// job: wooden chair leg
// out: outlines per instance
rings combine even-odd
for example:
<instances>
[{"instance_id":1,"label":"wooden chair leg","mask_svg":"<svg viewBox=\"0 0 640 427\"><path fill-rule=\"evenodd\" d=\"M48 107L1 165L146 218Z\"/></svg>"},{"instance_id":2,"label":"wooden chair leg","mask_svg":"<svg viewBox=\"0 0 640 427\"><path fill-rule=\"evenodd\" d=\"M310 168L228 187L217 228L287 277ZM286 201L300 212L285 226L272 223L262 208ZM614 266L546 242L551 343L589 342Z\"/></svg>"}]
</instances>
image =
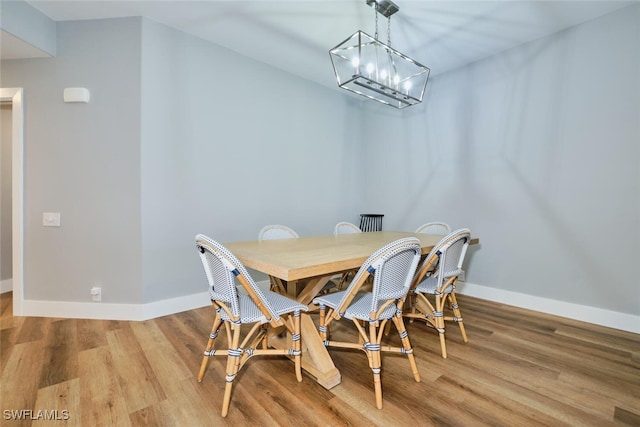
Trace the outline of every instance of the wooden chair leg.
<instances>
[{"instance_id":1,"label":"wooden chair leg","mask_svg":"<svg viewBox=\"0 0 640 427\"><path fill-rule=\"evenodd\" d=\"M377 409L382 409L382 395L381 378L380 374L381 370L381 365L380 344L377 340L377 329L376 324L372 322L369 327L369 333L370 337L367 352L369 356L370 364L373 374L376 405Z\"/></svg>"},{"instance_id":2,"label":"wooden chair leg","mask_svg":"<svg viewBox=\"0 0 640 427\"><path fill-rule=\"evenodd\" d=\"M441 348L441 352L442 358L446 359L447 357L446 343L444 329L444 322L442 318L443 317L440 317L436 319L436 323L440 325L437 327L439 335L440 342Z\"/></svg>"},{"instance_id":3,"label":"wooden chair leg","mask_svg":"<svg viewBox=\"0 0 640 427\"><path fill-rule=\"evenodd\" d=\"M301 334L300 311L296 310L294 313L293 323L294 327L294 332L292 335L292 345L295 364L295 370L297 381L300 382L302 381L301 367Z\"/></svg>"},{"instance_id":4,"label":"wooden chair leg","mask_svg":"<svg viewBox=\"0 0 640 427\"><path fill-rule=\"evenodd\" d=\"M319 312L319 328L318 328L320 336L322 340L322 341L326 341L328 337L328 332L326 322L326 306L322 305L320 305Z\"/></svg>"},{"instance_id":5,"label":"wooden chair leg","mask_svg":"<svg viewBox=\"0 0 640 427\"><path fill-rule=\"evenodd\" d=\"M440 295L436 295L435 300L435 308L434 312L433 312L436 330L438 331L441 347L441 353L443 358L447 358L446 346L445 337L445 330L444 315L443 311L445 299L443 299Z\"/></svg>"},{"instance_id":6,"label":"wooden chair leg","mask_svg":"<svg viewBox=\"0 0 640 427\"><path fill-rule=\"evenodd\" d=\"M391 323L387 322L385 325L384 330L384 335L387 336L389 335L391 328Z\"/></svg>"},{"instance_id":7,"label":"wooden chair leg","mask_svg":"<svg viewBox=\"0 0 640 427\"><path fill-rule=\"evenodd\" d=\"M413 315L417 314L417 310L416 308L417 304L416 299L417 301L417 296L410 291L410 292L407 298L406 297L405 308L406 312L411 314ZM410 317L409 320L410 323L413 323L415 319L414 317Z\"/></svg>"},{"instance_id":8,"label":"wooden chair leg","mask_svg":"<svg viewBox=\"0 0 640 427\"><path fill-rule=\"evenodd\" d=\"M211 355L213 355L212 350L215 344L216 339L218 335L222 320L218 313L216 313L210 335L205 349L203 358L197 379L200 383L203 378L207 368L209 360Z\"/></svg>"},{"instance_id":9,"label":"wooden chair leg","mask_svg":"<svg viewBox=\"0 0 640 427\"><path fill-rule=\"evenodd\" d=\"M268 332L268 328L269 328L268 324L263 324L262 327L264 336L261 342L262 349L266 350L268 347L268 336L269 338Z\"/></svg>"},{"instance_id":10,"label":"wooden chair leg","mask_svg":"<svg viewBox=\"0 0 640 427\"><path fill-rule=\"evenodd\" d=\"M395 315L392 319L395 325L400 337L403 348L403 353L407 355L409 360L413 375L416 382L420 382L421 380L413 352L408 335L403 320L402 316Z\"/></svg>"},{"instance_id":11,"label":"wooden chair leg","mask_svg":"<svg viewBox=\"0 0 640 427\"><path fill-rule=\"evenodd\" d=\"M465 329L462 316L459 308L455 292L451 292L449 295L451 302L452 309L454 316L453 320L457 323L460 328L461 333L464 343L468 342L468 338Z\"/></svg>"},{"instance_id":12,"label":"wooden chair leg","mask_svg":"<svg viewBox=\"0 0 640 427\"><path fill-rule=\"evenodd\" d=\"M228 349L228 353L226 371L226 382L222 409L221 413L222 417L226 417L229 409L231 394L233 383L239 369L240 361L241 351L238 347L240 338L240 325L232 325L233 335L232 346Z\"/></svg>"}]
</instances>

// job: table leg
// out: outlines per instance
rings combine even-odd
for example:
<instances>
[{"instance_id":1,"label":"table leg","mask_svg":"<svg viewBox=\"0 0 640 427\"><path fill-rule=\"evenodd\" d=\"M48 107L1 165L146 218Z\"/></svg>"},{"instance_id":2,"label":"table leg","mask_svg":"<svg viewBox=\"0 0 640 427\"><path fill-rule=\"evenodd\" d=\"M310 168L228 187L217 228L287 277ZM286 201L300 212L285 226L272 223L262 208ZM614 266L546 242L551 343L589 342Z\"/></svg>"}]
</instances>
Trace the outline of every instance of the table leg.
<instances>
[{"instance_id":1,"label":"table leg","mask_svg":"<svg viewBox=\"0 0 640 427\"><path fill-rule=\"evenodd\" d=\"M335 366L326 347L323 342L311 317L309 314L303 313L301 316L301 337L302 353L301 364L303 369L316 378L317 382L324 387L329 389L337 385L341 382L341 376L339 371ZM331 277L323 277L311 279L305 283L305 288L298 294L296 281L287 281L287 294L288 296L308 305L317 294L328 281Z\"/></svg>"},{"instance_id":2,"label":"table leg","mask_svg":"<svg viewBox=\"0 0 640 427\"><path fill-rule=\"evenodd\" d=\"M314 278L309 280L306 284L303 290L294 297L297 301L307 305L311 304L314 298L330 280L332 276L324 276L326 277Z\"/></svg>"},{"instance_id":3,"label":"table leg","mask_svg":"<svg viewBox=\"0 0 640 427\"><path fill-rule=\"evenodd\" d=\"M316 327L308 313L301 316L301 331L302 341L306 351L303 351L302 359L302 368L315 377L318 383L327 389L330 389L341 382L341 376L339 371L335 366L328 352L317 331Z\"/></svg>"}]
</instances>

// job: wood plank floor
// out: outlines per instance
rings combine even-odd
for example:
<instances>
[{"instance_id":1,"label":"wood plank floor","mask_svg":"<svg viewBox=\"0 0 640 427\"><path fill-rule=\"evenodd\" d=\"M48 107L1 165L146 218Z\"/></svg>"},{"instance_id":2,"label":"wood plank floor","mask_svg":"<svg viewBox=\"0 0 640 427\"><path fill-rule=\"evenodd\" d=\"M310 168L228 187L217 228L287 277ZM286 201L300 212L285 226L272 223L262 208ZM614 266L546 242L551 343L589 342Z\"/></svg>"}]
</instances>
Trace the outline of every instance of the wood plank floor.
<instances>
[{"instance_id":1,"label":"wood plank floor","mask_svg":"<svg viewBox=\"0 0 640 427\"><path fill-rule=\"evenodd\" d=\"M640 335L630 333L461 296L460 301L470 342L463 344L457 327L448 328L448 360L441 359L438 339L432 330L420 323L407 324L423 382L414 382L405 356L384 354L382 378L384 409L376 410L371 375L364 352L330 349L331 354L344 380L330 391L323 388L304 372L302 384L296 381L291 361L278 358L256 358L250 361L237 378L227 419L219 417L224 385L224 358L213 359L202 384L195 380L212 319L212 309L208 307L141 322L13 317L11 292L0 295L0 426L221 426L225 425L282 426L432 426L536 426L575 426L640 425ZM32 410L29 420L15 420L11 411ZM351 333L347 321L333 331L335 335ZM31 420L48 415L59 420Z\"/></svg>"}]
</instances>

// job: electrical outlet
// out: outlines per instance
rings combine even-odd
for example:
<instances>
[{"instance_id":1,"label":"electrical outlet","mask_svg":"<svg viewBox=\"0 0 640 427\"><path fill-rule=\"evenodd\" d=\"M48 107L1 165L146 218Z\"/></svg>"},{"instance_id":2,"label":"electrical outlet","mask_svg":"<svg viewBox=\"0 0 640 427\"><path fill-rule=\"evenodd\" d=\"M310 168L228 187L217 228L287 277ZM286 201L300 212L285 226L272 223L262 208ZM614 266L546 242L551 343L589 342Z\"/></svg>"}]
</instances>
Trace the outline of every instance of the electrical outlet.
<instances>
[{"instance_id":1,"label":"electrical outlet","mask_svg":"<svg viewBox=\"0 0 640 427\"><path fill-rule=\"evenodd\" d=\"M101 288L99 287L92 287L90 292L93 301L100 302L101 300Z\"/></svg>"},{"instance_id":2,"label":"electrical outlet","mask_svg":"<svg viewBox=\"0 0 640 427\"><path fill-rule=\"evenodd\" d=\"M60 225L60 213L58 212L44 212L43 215L43 226L50 227L59 227Z\"/></svg>"}]
</instances>

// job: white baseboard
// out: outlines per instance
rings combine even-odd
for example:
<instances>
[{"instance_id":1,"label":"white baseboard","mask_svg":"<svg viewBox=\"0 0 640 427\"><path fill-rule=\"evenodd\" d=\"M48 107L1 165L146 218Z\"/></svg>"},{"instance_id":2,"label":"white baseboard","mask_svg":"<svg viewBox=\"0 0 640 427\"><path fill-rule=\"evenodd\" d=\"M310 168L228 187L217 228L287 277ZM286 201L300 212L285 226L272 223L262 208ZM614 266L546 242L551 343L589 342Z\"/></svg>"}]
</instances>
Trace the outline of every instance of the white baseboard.
<instances>
[{"instance_id":1,"label":"white baseboard","mask_svg":"<svg viewBox=\"0 0 640 427\"><path fill-rule=\"evenodd\" d=\"M13 289L12 279L7 279L0 281L0 294L12 291Z\"/></svg>"},{"instance_id":2,"label":"white baseboard","mask_svg":"<svg viewBox=\"0 0 640 427\"><path fill-rule=\"evenodd\" d=\"M456 291L461 294L498 302L517 307L528 309L581 321L640 334L640 316L612 311L598 308L549 299L470 283L466 282L458 284Z\"/></svg>"},{"instance_id":3,"label":"white baseboard","mask_svg":"<svg viewBox=\"0 0 640 427\"><path fill-rule=\"evenodd\" d=\"M35 300L23 300L22 316L92 319L138 321L143 321L210 305L209 292L200 293L142 304L121 304L94 302L39 301Z\"/></svg>"},{"instance_id":4,"label":"white baseboard","mask_svg":"<svg viewBox=\"0 0 640 427\"><path fill-rule=\"evenodd\" d=\"M211 305L209 293L205 291L197 294L188 295L144 304L119 304L96 302L76 302L54 301L24 300L22 307L22 316L93 319L137 321L142 321ZM256 282L261 289L269 289L269 280Z\"/></svg>"},{"instance_id":5,"label":"white baseboard","mask_svg":"<svg viewBox=\"0 0 640 427\"><path fill-rule=\"evenodd\" d=\"M210 300L208 291L196 294L189 295L143 304L115 304L91 302L76 302L23 300L23 316L117 320L142 321L210 305ZM457 289L458 293L527 309L636 333L640 333L640 316L628 314L544 298L465 282L458 285ZM257 284L263 289L268 289L269 281L262 281Z\"/></svg>"}]
</instances>

